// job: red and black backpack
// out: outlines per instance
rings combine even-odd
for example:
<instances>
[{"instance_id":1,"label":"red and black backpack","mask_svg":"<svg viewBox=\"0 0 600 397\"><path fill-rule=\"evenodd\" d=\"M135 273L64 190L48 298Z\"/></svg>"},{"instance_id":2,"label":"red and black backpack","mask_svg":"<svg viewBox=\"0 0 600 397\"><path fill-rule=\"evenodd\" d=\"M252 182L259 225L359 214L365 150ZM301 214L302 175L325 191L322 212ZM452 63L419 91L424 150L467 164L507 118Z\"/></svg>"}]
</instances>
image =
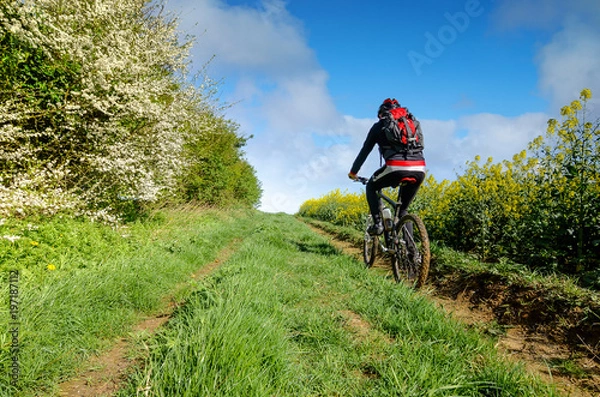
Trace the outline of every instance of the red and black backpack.
<instances>
[{"instance_id":1,"label":"red and black backpack","mask_svg":"<svg viewBox=\"0 0 600 397\"><path fill-rule=\"evenodd\" d=\"M383 122L382 131L385 133L386 137L392 148L398 151L415 151L424 149L424 145L423 134L419 122L405 107L401 107L397 100L393 99L386 99L380 107L379 112L379 116Z\"/></svg>"}]
</instances>

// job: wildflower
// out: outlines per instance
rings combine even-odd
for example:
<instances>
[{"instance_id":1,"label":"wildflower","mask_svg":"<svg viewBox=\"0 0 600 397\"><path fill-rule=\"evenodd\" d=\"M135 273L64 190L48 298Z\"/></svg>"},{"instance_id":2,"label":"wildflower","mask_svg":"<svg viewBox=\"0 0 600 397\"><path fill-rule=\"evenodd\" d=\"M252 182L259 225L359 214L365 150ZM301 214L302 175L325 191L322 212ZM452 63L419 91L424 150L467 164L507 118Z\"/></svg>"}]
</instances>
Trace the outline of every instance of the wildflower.
<instances>
[{"instance_id":1,"label":"wildflower","mask_svg":"<svg viewBox=\"0 0 600 397\"><path fill-rule=\"evenodd\" d=\"M591 99L592 95L592 93L590 89L586 88L587 89L582 90L580 96L582 99L583 100L587 100Z\"/></svg>"},{"instance_id":2,"label":"wildflower","mask_svg":"<svg viewBox=\"0 0 600 397\"><path fill-rule=\"evenodd\" d=\"M557 127L558 123L559 122L555 119L549 119L548 122L548 131L554 132ZM543 138L541 136L537 138L539 139Z\"/></svg>"},{"instance_id":3,"label":"wildflower","mask_svg":"<svg viewBox=\"0 0 600 397\"><path fill-rule=\"evenodd\" d=\"M30 244L35 247L39 246L39 242L35 241L31 240L33 241L30 241Z\"/></svg>"},{"instance_id":4,"label":"wildflower","mask_svg":"<svg viewBox=\"0 0 600 397\"><path fill-rule=\"evenodd\" d=\"M2 238L14 243L15 241L20 239L21 238L20 236L12 235L3 235Z\"/></svg>"},{"instance_id":5,"label":"wildflower","mask_svg":"<svg viewBox=\"0 0 600 397\"><path fill-rule=\"evenodd\" d=\"M568 106L565 106L561 108L561 112L560 110L562 116L569 116L573 114L573 110L572 108Z\"/></svg>"},{"instance_id":6,"label":"wildflower","mask_svg":"<svg viewBox=\"0 0 600 397\"><path fill-rule=\"evenodd\" d=\"M52 264L48 264L46 267L47 270L52 271L56 270L56 266Z\"/></svg>"}]
</instances>

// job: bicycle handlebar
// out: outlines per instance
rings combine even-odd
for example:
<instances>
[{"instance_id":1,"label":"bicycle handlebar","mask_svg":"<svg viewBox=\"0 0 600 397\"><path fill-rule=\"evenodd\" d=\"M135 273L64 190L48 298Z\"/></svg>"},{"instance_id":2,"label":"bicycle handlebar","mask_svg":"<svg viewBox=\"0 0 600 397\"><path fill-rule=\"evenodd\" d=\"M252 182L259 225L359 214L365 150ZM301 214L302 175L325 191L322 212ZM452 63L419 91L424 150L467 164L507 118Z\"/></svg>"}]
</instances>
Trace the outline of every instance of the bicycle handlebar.
<instances>
[{"instance_id":1,"label":"bicycle handlebar","mask_svg":"<svg viewBox=\"0 0 600 397\"><path fill-rule=\"evenodd\" d=\"M398 202L389 197L383 193L381 189L377 191L378 196L388 202L392 207L392 208L396 208L400 203L398 200ZM365 177L359 176L358 175L354 181L355 182L359 182L363 184L364 185L366 185L369 180L370 179Z\"/></svg>"},{"instance_id":2,"label":"bicycle handlebar","mask_svg":"<svg viewBox=\"0 0 600 397\"><path fill-rule=\"evenodd\" d=\"M360 176L357 176L355 180L353 181L358 182L359 182L363 184L364 186L368 182L368 178Z\"/></svg>"}]
</instances>

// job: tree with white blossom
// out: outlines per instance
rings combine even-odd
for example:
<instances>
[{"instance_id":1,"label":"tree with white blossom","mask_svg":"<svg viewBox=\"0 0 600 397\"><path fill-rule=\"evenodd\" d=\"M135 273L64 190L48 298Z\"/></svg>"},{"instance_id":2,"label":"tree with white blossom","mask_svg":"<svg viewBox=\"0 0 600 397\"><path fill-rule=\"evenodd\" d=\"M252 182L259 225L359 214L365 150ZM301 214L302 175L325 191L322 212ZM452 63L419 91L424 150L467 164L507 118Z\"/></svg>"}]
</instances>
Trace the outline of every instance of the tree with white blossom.
<instances>
[{"instance_id":1,"label":"tree with white blossom","mask_svg":"<svg viewBox=\"0 0 600 397\"><path fill-rule=\"evenodd\" d=\"M209 96L212 85L193 86L186 80L188 53L192 40L181 42L176 19L163 13L161 4L142 0L25 0L16 2L3 1L0 5L0 90L0 216L52 213L67 209L103 215L115 210L123 203L134 201L151 202L172 191L188 164L189 156L183 156L184 145L191 135L210 131L217 117L199 117L203 112L213 113Z\"/></svg>"}]
</instances>

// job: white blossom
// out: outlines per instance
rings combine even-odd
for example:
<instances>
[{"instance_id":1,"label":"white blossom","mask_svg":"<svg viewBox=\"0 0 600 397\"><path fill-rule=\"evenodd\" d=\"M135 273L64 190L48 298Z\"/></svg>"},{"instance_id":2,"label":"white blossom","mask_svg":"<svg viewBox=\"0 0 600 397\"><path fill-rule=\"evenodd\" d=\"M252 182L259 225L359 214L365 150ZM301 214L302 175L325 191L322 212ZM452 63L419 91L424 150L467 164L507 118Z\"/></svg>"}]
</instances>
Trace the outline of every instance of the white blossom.
<instances>
[{"instance_id":1,"label":"white blossom","mask_svg":"<svg viewBox=\"0 0 600 397\"><path fill-rule=\"evenodd\" d=\"M48 62L64 66L72 87L59 92L61 96L46 103L26 100L25 95L36 95L17 86L10 95L0 94L0 217L36 212L53 213L63 210L85 211L92 206L122 197L151 201L173 188L176 178L187 165L181 154L188 130L201 131L211 127L199 115L199 109L208 108L205 95L186 81L188 51L191 43L178 43L177 19L160 13L160 3L149 3L145 0L23 0L0 6L0 34L10 34L31 48L42 51ZM107 207L95 215L98 219L113 219Z\"/></svg>"},{"instance_id":2,"label":"white blossom","mask_svg":"<svg viewBox=\"0 0 600 397\"><path fill-rule=\"evenodd\" d=\"M14 243L16 241L20 239L22 237L15 235L3 235L2 238L9 241Z\"/></svg>"}]
</instances>

